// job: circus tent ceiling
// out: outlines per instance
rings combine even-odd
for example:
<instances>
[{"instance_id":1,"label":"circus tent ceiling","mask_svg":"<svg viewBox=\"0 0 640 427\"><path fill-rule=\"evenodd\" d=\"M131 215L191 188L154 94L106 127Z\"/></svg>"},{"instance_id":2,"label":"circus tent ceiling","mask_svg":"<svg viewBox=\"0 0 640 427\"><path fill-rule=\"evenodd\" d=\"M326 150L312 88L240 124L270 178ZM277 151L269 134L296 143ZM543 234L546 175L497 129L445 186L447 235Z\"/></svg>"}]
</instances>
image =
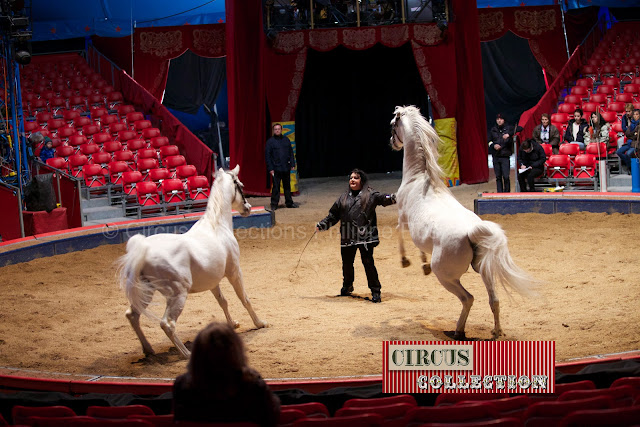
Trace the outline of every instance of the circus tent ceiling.
<instances>
[{"instance_id":1,"label":"circus tent ceiling","mask_svg":"<svg viewBox=\"0 0 640 427\"><path fill-rule=\"evenodd\" d=\"M89 0L71 0L59 1L31 0L31 7L33 41L58 40L96 35L110 37L120 37L130 35L133 28L212 24L225 22L225 0ZM553 5L558 4L558 0L477 0L477 8L494 8ZM565 5L570 9L592 6L617 7L640 7L640 0L566 0Z\"/></svg>"}]
</instances>

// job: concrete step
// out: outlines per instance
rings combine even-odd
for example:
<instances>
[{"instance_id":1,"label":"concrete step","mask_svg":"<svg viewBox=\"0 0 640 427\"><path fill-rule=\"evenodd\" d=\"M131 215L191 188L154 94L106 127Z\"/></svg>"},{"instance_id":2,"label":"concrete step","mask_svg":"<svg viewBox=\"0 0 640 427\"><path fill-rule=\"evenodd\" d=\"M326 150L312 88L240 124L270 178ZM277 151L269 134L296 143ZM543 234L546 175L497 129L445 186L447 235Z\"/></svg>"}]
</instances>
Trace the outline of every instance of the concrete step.
<instances>
[{"instance_id":1,"label":"concrete step","mask_svg":"<svg viewBox=\"0 0 640 427\"><path fill-rule=\"evenodd\" d=\"M627 186L631 187L632 183L632 180L631 175L623 174L619 174L615 175L610 175L609 180L609 186Z\"/></svg>"},{"instance_id":2,"label":"concrete step","mask_svg":"<svg viewBox=\"0 0 640 427\"><path fill-rule=\"evenodd\" d=\"M632 187L630 185L628 186L609 186L607 190L609 192L631 192Z\"/></svg>"},{"instance_id":3,"label":"concrete step","mask_svg":"<svg viewBox=\"0 0 640 427\"><path fill-rule=\"evenodd\" d=\"M126 221L130 221L136 218L130 217L115 217L111 218L106 218L88 221L84 221L84 226L98 225L103 224L121 222Z\"/></svg>"},{"instance_id":4,"label":"concrete step","mask_svg":"<svg viewBox=\"0 0 640 427\"><path fill-rule=\"evenodd\" d=\"M100 207L110 207L109 199L106 197L101 197L97 198L88 199L82 198L81 200L82 208L84 209Z\"/></svg>"},{"instance_id":5,"label":"concrete step","mask_svg":"<svg viewBox=\"0 0 640 427\"><path fill-rule=\"evenodd\" d=\"M83 209L83 222L86 223L89 221L93 221L105 219L110 219L110 222L114 218L119 218L123 216L122 207L118 206L114 206L112 207L95 207Z\"/></svg>"}]
</instances>

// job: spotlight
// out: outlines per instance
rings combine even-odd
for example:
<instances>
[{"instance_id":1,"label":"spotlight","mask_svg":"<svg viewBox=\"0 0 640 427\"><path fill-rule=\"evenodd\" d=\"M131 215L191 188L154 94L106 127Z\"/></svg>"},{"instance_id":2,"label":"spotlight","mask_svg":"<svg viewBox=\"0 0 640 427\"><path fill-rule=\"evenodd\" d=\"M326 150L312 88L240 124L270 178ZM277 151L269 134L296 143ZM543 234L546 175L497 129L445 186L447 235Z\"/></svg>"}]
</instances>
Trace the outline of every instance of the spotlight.
<instances>
[{"instance_id":1,"label":"spotlight","mask_svg":"<svg viewBox=\"0 0 640 427\"><path fill-rule=\"evenodd\" d=\"M23 40L18 40L15 45L15 51L14 58L17 63L21 65L27 65L30 63L32 55L31 54L31 43L27 41Z\"/></svg>"}]
</instances>

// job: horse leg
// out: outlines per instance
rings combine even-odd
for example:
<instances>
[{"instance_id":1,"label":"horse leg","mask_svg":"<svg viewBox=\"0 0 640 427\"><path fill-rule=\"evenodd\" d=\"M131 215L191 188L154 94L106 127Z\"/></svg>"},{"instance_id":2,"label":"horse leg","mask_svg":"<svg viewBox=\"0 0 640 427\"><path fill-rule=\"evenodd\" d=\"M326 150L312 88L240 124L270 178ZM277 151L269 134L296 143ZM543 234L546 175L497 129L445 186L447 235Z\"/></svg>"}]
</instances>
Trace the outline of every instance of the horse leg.
<instances>
[{"instance_id":1,"label":"horse leg","mask_svg":"<svg viewBox=\"0 0 640 427\"><path fill-rule=\"evenodd\" d=\"M410 261L406 257L406 253L404 243L403 232L404 228L402 224L398 223L397 227L398 235L398 240L399 250L401 258L401 264L403 268L410 266Z\"/></svg>"},{"instance_id":2,"label":"horse leg","mask_svg":"<svg viewBox=\"0 0 640 427\"><path fill-rule=\"evenodd\" d=\"M154 350L146 338L140 326L140 313L131 306L126 312L125 314L140 341L142 345L145 356L155 354ZM150 302L151 296L148 296L142 300L143 308L146 308Z\"/></svg>"},{"instance_id":3,"label":"horse leg","mask_svg":"<svg viewBox=\"0 0 640 427\"><path fill-rule=\"evenodd\" d=\"M254 324L258 328L268 327L268 324L259 319L252 306L244 289L241 270L238 268L232 275L228 276L228 278L234 289L238 297L249 314Z\"/></svg>"},{"instance_id":4,"label":"horse leg","mask_svg":"<svg viewBox=\"0 0 640 427\"><path fill-rule=\"evenodd\" d=\"M424 275L429 275L432 271L430 263L428 263L427 256L425 252L421 251L420 254L422 262L422 267Z\"/></svg>"},{"instance_id":5,"label":"horse leg","mask_svg":"<svg viewBox=\"0 0 640 427\"><path fill-rule=\"evenodd\" d=\"M240 324L232 319L228 310L228 302L224 296L221 292L219 285L212 289L211 290L212 294L213 294L218 302L224 313L228 323L234 328L238 328Z\"/></svg>"},{"instance_id":6,"label":"horse leg","mask_svg":"<svg viewBox=\"0 0 640 427\"><path fill-rule=\"evenodd\" d=\"M462 310L456 326L456 330L454 334L454 339L465 339L465 329L466 323L469 313L474 301L474 298L462 285L459 278L453 279L439 276L437 268L434 271L440 282L447 290L459 298L462 304Z\"/></svg>"},{"instance_id":7,"label":"horse leg","mask_svg":"<svg viewBox=\"0 0 640 427\"><path fill-rule=\"evenodd\" d=\"M171 296L167 297L167 304L164 315L160 323L160 325L163 330L176 347L183 357L188 359L191 354L177 335L175 331L176 329L176 322L183 309L186 302L187 294L186 292L178 292L176 296Z\"/></svg>"},{"instance_id":8,"label":"horse leg","mask_svg":"<svg viewBox=\"0 0 640 427\"><path fill-rule=\"evenodd\" d=\"M495 289L494 283L490 277L486 277L482 274L482 278L488 293L489 299L489 303L494 316L494 329L491 331L493 339L498 339L502 335L504 335L500 323L499 314L500 316L500 308L499 299L497 293Z\"/></svg>"}]
</instances>

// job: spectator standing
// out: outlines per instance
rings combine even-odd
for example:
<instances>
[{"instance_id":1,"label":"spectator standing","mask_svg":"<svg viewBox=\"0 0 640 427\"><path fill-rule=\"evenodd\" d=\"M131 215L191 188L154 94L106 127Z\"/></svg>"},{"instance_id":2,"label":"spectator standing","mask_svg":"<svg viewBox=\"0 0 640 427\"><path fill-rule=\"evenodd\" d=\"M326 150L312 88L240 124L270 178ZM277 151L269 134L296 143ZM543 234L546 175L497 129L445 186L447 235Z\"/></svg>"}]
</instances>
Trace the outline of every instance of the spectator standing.
<instances>
[{"instance_id":1,"label":"spectator standing","mask_svg":"<svg viewBox=\"0 0 640 427\"><path fill-rule=\"evenodd\" d=\"M491 139L489 145L489 150L493 158L493 165L496 178L497 189L497 193L510 192L510 157L513 152L513 127L507 124L502 114L498 113L496 117L496 125L491 128Z\"/></svg>"},{"instance_id":2,"label":"spectator standing","mask_svg":"<svg viewBox=\"0 0 640 427\"><path fill-rule=\"evenodd\" d=\"M285 204L287 208L298 208L297 204L293 202L290 184L290 175L291 171L295 166L295 160L293 150L289 138L282 134L282 125L278 123L273 125L273 136L266 141L265 157L268 170L272 178L271 211L277 210L280 196L280 182L284 190Z\"/></svg>"}]
</instances>

